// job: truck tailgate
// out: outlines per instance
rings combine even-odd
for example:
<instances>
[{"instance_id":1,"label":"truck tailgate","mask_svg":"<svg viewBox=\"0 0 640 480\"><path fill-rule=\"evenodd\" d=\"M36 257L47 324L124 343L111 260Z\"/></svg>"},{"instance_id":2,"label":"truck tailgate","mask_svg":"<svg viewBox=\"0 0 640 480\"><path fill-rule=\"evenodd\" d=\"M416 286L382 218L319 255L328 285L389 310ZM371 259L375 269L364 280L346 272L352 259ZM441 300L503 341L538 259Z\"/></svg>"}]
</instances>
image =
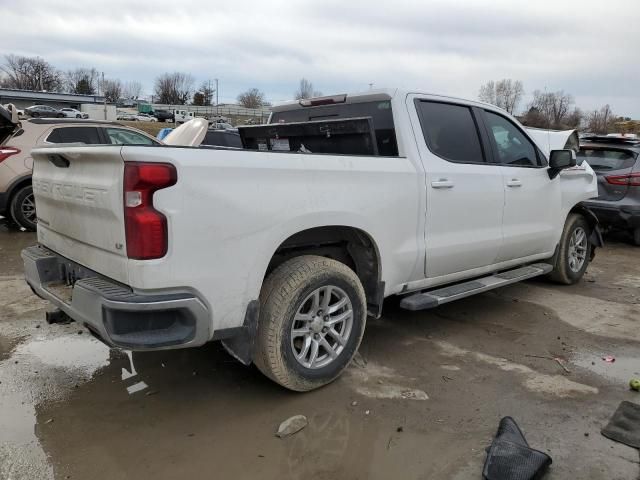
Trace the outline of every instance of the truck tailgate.
<instances>
[{"instance_id":1,"label":"truck tailgate","mask_svg":"<svg viewBox=\"0 0 640 480\"><path fill-rule=\"evenodd\" d=\"M37 209L39 242L63 256L73 260L120 282L127 283L128 278L123 203L123 179L124 165L120 146L92 146L86 147L63 147L38 149L31 152L34 160L33 186Z\"/></svg>"}]
</instances>

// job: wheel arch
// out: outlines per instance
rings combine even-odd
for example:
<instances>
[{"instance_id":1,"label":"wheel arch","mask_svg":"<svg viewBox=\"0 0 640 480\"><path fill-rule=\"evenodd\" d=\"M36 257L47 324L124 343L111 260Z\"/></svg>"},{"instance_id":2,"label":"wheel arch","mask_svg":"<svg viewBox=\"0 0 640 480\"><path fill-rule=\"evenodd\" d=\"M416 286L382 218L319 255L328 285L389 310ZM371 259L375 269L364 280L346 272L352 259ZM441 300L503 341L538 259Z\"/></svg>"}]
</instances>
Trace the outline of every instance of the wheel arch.
<instances>
[{"instance_id":1,"label":"wheel arch","mask_svg":"<svg viewBox=\"0 0 640 480\"><path fill-rule=\"evenodd\" d=\"M568 215L572 214L578 214L583 216L591 228L590 237L589 239L592 245L592 255L594 255L595 247L603 247L604 245L601 233L599 227L599 221L596 215L587 207L580 202L572 207L568 213Z\"/></svg>"},{"instance_id":2,"label":"wheel arch","mask_svg":"<svg viewBox=\"0 0 640 480\"><path fill-rule=\"evenodd\" d=\"M353 270L360 280L364 288L367 300L367 307L369 315L380 317L384 295L384 284L381 280L382 276L380 250L372 235L362 229L353 226L343 225L325 225L303 229L291 234L279 244L272 254L265 272L264 278L283 262L298 256L311 254L328 257L345 264Z\"/></svg>"},{"instance_id":3,"label":"wheel arch","mask_svg":"<svg viewBox=\"0 0 640 480\"><path fill-rule=\"evenodd\" d=\"M5 211L8 212L12 201L14 196L20 189L24 187L32 184L32 175L29 173L18 178L13 181L9 186L6 192L6 196L7 200L5 207Z\"/></svg>"}]
</instances>

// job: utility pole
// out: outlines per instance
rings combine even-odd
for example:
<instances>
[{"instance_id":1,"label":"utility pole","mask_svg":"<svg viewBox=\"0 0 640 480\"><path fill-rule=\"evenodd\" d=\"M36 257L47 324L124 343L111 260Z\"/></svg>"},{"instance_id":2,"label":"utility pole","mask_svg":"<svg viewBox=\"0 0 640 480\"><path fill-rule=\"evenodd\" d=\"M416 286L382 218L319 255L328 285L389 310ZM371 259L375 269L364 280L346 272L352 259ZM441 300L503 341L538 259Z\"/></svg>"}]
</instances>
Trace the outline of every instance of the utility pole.
<instances>
[{"instance_id":1,"label":"utility pole","mask_svg":"<svg viewBox=\"0 0 640 480\"><path fill-rule=\"evenodd\" d=\"M219 103L219 83L218 78L215 79L216 89L216 117L220 116L219 115L218 105Z\"/></svg>"},{"instance_id":2,"label":"utility pole","mask_svg":"<svg viewBox=\"0 0 640 480\"><path fill-rule=\"evenodd\" d=\"M105 87L104 72L102 72L102 93L103 97L104 113L104 120L107 120L107 107L106 102Z\"/></svg>"}]
</instances>

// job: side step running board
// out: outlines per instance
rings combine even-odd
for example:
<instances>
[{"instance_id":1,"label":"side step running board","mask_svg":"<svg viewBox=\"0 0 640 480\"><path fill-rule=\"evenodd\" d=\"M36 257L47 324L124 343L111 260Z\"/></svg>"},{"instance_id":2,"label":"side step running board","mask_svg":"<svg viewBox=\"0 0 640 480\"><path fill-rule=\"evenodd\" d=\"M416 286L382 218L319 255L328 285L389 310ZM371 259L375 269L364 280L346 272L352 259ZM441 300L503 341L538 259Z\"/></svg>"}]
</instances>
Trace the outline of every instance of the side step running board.
<instances>
[{"instance_id":1,"label":"side step running board","mask_svg":"<svg viewBox=\"0 0 640 480\"><path fill-rule=\"evenodd\" d=\"M442 304L524 280L551 272L553 267L549 264L543 263L537 263L492 275L430 291L411 294L403 298L400 303L401 308L414 311L427 309L436 307Z\"/></svg>"}]
</instances>

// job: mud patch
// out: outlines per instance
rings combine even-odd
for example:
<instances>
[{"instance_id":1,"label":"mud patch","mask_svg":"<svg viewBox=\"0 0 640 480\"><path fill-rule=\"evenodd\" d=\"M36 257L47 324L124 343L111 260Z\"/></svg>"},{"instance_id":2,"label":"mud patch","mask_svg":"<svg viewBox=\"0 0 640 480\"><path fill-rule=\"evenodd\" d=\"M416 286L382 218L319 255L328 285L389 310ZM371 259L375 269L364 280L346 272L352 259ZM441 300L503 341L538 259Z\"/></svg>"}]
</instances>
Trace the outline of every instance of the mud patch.
<instances>
[{"instance_id":1,"label":"mud patch","mask_svg":"<svg viewBox=\"0 0 640 480\"><path fill-rule=\"evenodd\" d=\"M470 356L479 361L497 367L502 370L508 372L513 372L523 377L523 386L532 392L549 394L564 398L572 396L576 394L598 394L598 389L594 387L572 381L561 375L550 375L541 373L534 370L527 366L513 362L503 358L491 356L483 353L466 350L444 341L435 342L445 356L455 357Z\"/></svg>"},{"instance_id":2,"label":"mud patch","mask_svg":"<svg viewBox=\"0 0 640 480\"><path fill-rule=\"evenodd\" d=\"M544 308L551 308L562 321L588 333L606 337L640 341L640 304L625 304L564 292L559 289L552 289L528 284L524 284L495 292L501 297L531 302Z\"/></svg>"},{"instance_id":3,"label":"mud patch","mask_svg":"<svg viewBox=\"0 0 640 480\"><path fill-rule=\"evenodd\" d=\"M349 384L361 395L372 398L385 399L428 400L428 395L423 390L412 388L408 386L395 383L399 380L410 380L403 377L390 368L377 365L370 362L363 366L353 366L347 372L349 378Z\"/></svg>"}]
</instances>

